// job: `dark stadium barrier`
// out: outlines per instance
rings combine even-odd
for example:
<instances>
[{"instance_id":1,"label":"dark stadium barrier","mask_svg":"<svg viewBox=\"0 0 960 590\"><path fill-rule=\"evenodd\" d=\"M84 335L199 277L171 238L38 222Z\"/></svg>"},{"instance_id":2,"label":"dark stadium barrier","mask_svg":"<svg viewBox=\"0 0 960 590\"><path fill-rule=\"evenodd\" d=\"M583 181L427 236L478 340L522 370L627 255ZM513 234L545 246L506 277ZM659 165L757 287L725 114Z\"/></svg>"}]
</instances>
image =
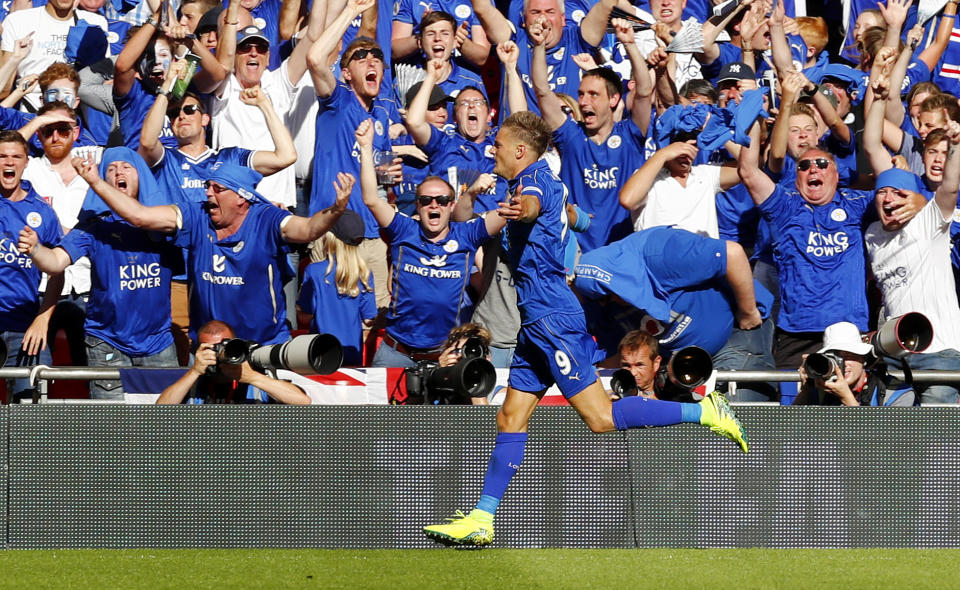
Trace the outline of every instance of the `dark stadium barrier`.
<instances>
[{"instance_id":1,"label":"dark stadium barrier","mask_svg":"<svg viewBox=\"0 0 960 590\"><path fill-rule=\"evenodd\" d=\"M476 503L494 436L494 407L313 406L309 407L235 406L16 405L0 409L8 464L2 483L6 488L7 547L21 549L101 547L281 547L414 548L431 546L419 529ZM589 433L570 407L544 407L534 414L525 460L497 515L495 547L960 547L960 444L960 408L818 408L741 406L736 409L747 427L752 447L748 456L702 427L688 425L600 435Z\"/></svg>"}]
</instances>

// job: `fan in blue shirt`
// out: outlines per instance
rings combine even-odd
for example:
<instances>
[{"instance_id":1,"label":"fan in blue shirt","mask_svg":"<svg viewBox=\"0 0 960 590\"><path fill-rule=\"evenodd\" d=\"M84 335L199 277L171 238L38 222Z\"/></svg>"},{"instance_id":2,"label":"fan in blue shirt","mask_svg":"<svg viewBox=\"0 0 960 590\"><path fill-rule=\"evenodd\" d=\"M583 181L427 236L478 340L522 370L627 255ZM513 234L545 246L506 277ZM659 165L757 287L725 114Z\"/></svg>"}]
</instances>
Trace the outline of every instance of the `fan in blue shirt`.
<instances>
[{"instance_id":1,"label":"fan in blue shirt","mask_svg":"<svg viewBox=\"0 0 960 590\"><path fill-rule=\"evenodd\" d=\"M393 267L391 279L392 300L388 310L385 337L373 361L374 366L413 366L416 361L432 356L436 360L450 330L462 321L468 301L466 290L473 267L473 259L477 249L504 226L504 220L495 214L462 223L450 222L455 202L454 190L446 181L438 177L428 177L417 189L417 210L419 221L398 213L393 207L378 197L376 189L376 174L373 162L373 123L368 120L357 127L356 135L361 157L361 185L364 202L384 231L385 238L390 245Z\"/></svg>"},{"instance_id":2,"label":"fan in blue shirt","mask_svg":"<svg viewBox=\"0 0 960 590\"><path fill-rule=\"evenodd\" d=\"M306 243L319 237L333 225L343 210L353 179L344 174L336 186L337 200L334 206L309 218L297 216L274 206L265 197L245 187L253 186L263 177L251 169L221 162L212 168L207 181L207 202L148 207L105 187L100 196L120 217L139 228L174 234L174 243L188 250L188 275L192 290L190 311L191 337L195 341L195 328L214 318L229 322L236 330L238 337L253 340L261 344L275 344L289 339L282 285L292 272L286 258L289 243ZM102 183L93 163L77 161L78 172L91 184Z\"/></svg>"},{"instance_id":3,"label":"fan in blue shirt","mask_svg":"<svg viewBox=\"0 0 960 590\"><path fill-rule=\"evenodd\" d=\"M28 143L16 130L0 131L0 334L8 350L7 366L22 366L53 363L47 345L47 335L50 318L63 287L63 274L51 276L42 302L38 303L38 290L42 274L33 264L29 257L18 249L18 238L20 230L27 226L37 232L41 243L49 247L55 246L62 237L61 225L53 209L39 197L28 181L21 180L28 160ZM18 393L30 386L28 379L14 381L12 393Z\"/></svg>"},{"instance_id":4,"label":"fan in blue shirt","mask_svg":"<svg viewBox=\"0 0 960 590\"><path fill-rule=\"evenodd\" d=\"M161 235L139 229L120 219L108 211L101 215L87 216L53 249L37 245L37 233L26 228L21 233L21 247L26 246L38 268L49 273L61 272L74 261L84 256L90 258L92 286L84 326L87 336L87 351L91 366L178 366L171 330L170 298L171 278L182 266L182 253ZM135 200L141 195L157 194L157 185L142 159L128 148L117 147L105 153L100 165L106 179L91 185L91 191L115 190L125 198ZM91 381L91 397L95 399L120 397L119 381Z\"/></svg>"},{"instance_id":5,"label":"fan in blue shirt","mask_svg":"<svg viewBox=\"0 0 960 590\"><path fill-rule=\"evenodd\" d=\"M412 55L422 48L429 58L436 58L427 48L422 46L416 33L420 33L424 42L434 41L434 36L429 33L430 25L437 22L437 14L444 14L452 24L449 32L444 32L448 37L451 51L455 48L470 66L479 68L484 65L490 52L490 43L482 27L473 12L470 0L396 0L394 11L392 41L392 51L394 59L402 59ZM457 21L461 23L458 28Z\"/></svg>"},{"instance_id":6,"label":"fan in blue shirt","mask_svg":"<svg viewBox=\"0 0 960 590\"><path fill-rule=\"evenodd\" d=\"M499 208L498 215L507 220L503 237L517 289L521 323L517 346L512 362L506 398L497 417L498 434L485 478L482 494L476 508L467 515L457 514L448 524L425 526L424 533L439 542L460 545L487 545L493 541L493 516L513 475L522 462L527 436L527 424L546 388L555 383L593 432L600 432L692 422L713 426L713 431L737 441L744 453L748 450L744 431L721 396L713 392L701 404L683 404L632 396L611 403L593 368L596 347L589 333L579 301L567 285L562 260L564 246L569 238L565 206L567 190L541 159L552 134L550 127L535 114L525 111L512 114L501 127L496 140L496 173L508 179L512 197ZM754 325L760 325L758 312Z\"/></svg>"},{"instance_id":7,"label":"fan in blue shirt","mask_svg":"<svg viewBox=\"0 0 960 590\"><path fill-rule=\"evenodd\" d=\"M650 122L653 86L645 61L635 43L633 30L629 23L619 18L612 21L618 40L626 48L637 84L630 110L631 118L615 123L614 112L621 98L622 84L618 75L609 68L595 68L584 73L578 89L578 104L583 117L583 123L576 123L563 112L563 103L550 87L547 77L544 42L549 33L549 23L545 18L527 28L533 45L532 77L543 118L553 131L553 139L561 158L561 179L570 192L573 203L592 215L590 227L577 238L582 250L587 251L606 245L629 234L633 230L628 208L622 207L619 195L624 183L643 163L643 146Z\"/></svg>"}]
</instances>

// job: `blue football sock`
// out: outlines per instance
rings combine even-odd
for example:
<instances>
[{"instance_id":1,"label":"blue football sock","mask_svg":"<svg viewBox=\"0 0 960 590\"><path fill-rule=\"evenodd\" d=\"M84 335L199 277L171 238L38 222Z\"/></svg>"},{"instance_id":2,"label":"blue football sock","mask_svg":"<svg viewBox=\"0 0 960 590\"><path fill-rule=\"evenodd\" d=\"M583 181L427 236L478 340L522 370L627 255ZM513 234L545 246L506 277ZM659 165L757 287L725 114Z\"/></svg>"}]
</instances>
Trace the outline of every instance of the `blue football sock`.
<instances>
[{"instance_id":1,"label":"blue football sock","mask_svg":"<svg viewBox=\"0 0 960 590\"><path fill-rule=\"evenodd\" d=\"M617 430L625 430L631 428L662 426L677 424L683 422L683 406L693 404L684 404L658 400L637 396L630 396L617 401L612 404L612 411L614 424Z\"/></svg>"},{"instance_id":2,"label":"blue football sock","mask_svg":"<svg viewBox=\"0 0 960 590\"><path fill-rule=\"evenodd\" d=\"M500 501L508 486L510 481L522 462L528 433L499 433L496 439L495 446L489 461L481 497L476 508L487 513L494 514Z\"/></svg>"},{"instance_id":3,"label":"blue football sock","mask_svg":"<svg viewBox=\"0 0 960 590\"><path fill-rule=\"evenodd\" d=\"M698 403L681 403L681 420L685 423L693 423L700 424L702 413L702 406Z\"/></svg>"}]
</instances>

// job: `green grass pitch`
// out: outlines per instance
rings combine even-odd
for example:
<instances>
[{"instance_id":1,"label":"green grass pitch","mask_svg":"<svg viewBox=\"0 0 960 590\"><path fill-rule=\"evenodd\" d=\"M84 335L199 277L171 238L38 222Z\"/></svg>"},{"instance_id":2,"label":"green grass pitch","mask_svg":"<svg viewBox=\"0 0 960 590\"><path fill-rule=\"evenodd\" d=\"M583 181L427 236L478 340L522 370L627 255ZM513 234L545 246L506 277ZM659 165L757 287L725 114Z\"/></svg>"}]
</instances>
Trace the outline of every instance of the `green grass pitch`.
<instances>
[{"instance_id":1,"label":"green grass pitch","mask_svg":"<svg viewBox=\"0 0 960 590\"><path fill-rule=\"evenodd\" d=\"M459 589L499 588L588 589L764 589L894 589L960 588L960 550L877 549L821 550L716 549L596 550L560 549L532 550L489 549L483 550L246 550L68 550L0 552L0 588L110 589L294 588Z\"/></svg>"}]
</instances>

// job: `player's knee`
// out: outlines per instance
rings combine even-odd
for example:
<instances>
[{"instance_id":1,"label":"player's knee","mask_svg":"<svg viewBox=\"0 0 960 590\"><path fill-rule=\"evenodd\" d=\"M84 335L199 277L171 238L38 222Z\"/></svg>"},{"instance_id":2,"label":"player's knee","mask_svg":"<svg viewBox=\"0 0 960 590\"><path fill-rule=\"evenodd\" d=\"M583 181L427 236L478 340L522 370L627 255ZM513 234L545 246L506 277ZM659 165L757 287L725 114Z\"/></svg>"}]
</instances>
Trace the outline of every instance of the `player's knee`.
<instances>
[{"instance_id":1,"label":"player's knee","mask_svg":"<svg viewBox=\"0 0 960 590\"><path fill-rule=\"evenodd\" d=\"M497 426L499 432L521 432L526 430L526 422L525 417L516 412L512 412L502 407L497 415Z\"/></svg>"},{"instance_id":2,"label":"player's knee","mask_svg":"<svg viewBox=\"0 0 960 590\"><path fill-rule=\"evenodd\" d=\"M600 434L615 430L615 426L613 422L612 416L592 416L586 417L585 415L584 420L585 422L592 432Z\"/></svg>"}]
</instances>

